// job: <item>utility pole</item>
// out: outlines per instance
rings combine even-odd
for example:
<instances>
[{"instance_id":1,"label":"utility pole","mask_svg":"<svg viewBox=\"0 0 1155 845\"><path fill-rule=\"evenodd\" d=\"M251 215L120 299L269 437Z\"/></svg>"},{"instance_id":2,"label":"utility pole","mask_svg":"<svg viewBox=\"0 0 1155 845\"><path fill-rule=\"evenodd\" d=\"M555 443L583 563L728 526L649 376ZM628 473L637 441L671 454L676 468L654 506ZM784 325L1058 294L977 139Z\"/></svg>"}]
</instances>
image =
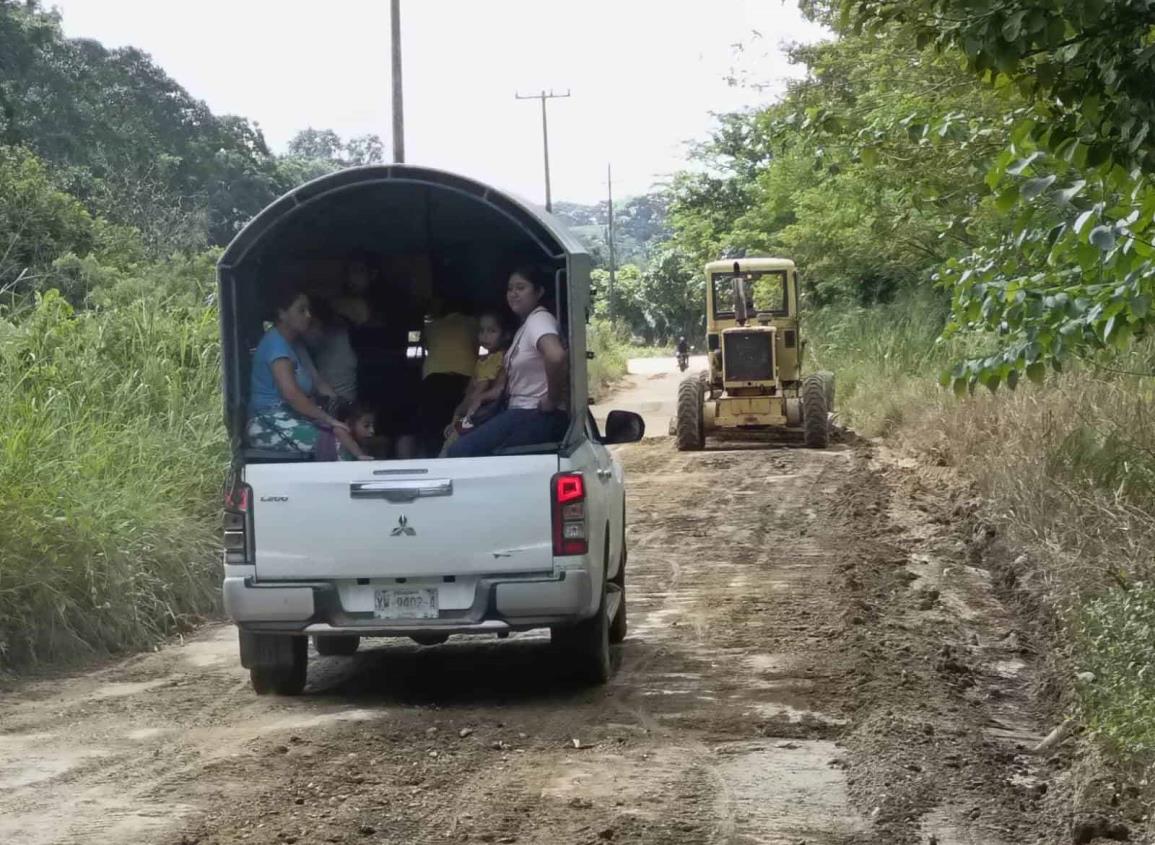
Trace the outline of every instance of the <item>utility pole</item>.
<instances>
[{"instance_id":1,"label":"utility pole","mask_svg":"<svg viewBox=\"0 0 1155 845\"><path fill-rule=\"evenodd\" d=\"M616 267L614 232L614 213L612 183L612 165L607 163L608 197L608 233L607 237L609 257L609 288L608 311L611 321L614 316L614 298Z\"/></svg>"},{"instance_id":2,"label":"utility pole","mask_svg":"<svg viewBox=\"0 0 1155 845\"><path fill-rule=\"evenodd\" d=\"M392 46L392 103L393 159L394 163L405 163L402 70L400 9L400 0L391 0Z\"/></svg>"},{"instance_id":3,"label":"utility pole","mask_svg":"<svg viewBox=\"0 0 1155 845\"><path fill-rule=\"evenodd\" d=\"M545 189L546 200L545 207L547 211L552 211L552 205L550 181L547 109L546 104L548 99L570 97L572 93L568 90L563 94L557 94L551 89L548 93L543 90L538 94L524 96L519 93L515 93L515 98L519 100L540 99L541 103L544 157Z\"/></svg>"}]
</instances>

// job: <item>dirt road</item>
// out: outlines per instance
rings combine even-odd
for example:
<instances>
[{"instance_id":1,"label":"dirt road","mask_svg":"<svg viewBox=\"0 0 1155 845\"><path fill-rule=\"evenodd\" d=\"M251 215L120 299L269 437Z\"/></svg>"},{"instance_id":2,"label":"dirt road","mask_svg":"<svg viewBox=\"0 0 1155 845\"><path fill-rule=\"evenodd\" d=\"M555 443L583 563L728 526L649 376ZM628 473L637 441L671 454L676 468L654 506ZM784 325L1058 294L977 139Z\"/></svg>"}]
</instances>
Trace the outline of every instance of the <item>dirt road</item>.
<instances>
[{"instance_id":1,"label":"dirt road","mask_svg":"<svg viewBox=\"0 0 1155 845\"><path fill-rule=\"evenodd\" d=\"M1042 737L1028 703L1033 674L1027 647L995 595L979 541L961 532L967 507L868 443L843 443L823 452L744 445L682 455L663 437L620 450L630 481L629 637L619 651L616 677L603 689L570 685L541 632L499 641L466 638L426 649L404 641L371 641L354 658L312 658L309 688L297 699L256 698L237 662L234 631L213 626L182 643L85 674L9 685L0 702L0 842L16 845L163 843L713 843L735 845L1051 842L1040 812L1048 772L1025 749ZM620 407L661 401L656 384L672 393L679 374L649 373L612 403Z\"/></svg>"}]
</instances>

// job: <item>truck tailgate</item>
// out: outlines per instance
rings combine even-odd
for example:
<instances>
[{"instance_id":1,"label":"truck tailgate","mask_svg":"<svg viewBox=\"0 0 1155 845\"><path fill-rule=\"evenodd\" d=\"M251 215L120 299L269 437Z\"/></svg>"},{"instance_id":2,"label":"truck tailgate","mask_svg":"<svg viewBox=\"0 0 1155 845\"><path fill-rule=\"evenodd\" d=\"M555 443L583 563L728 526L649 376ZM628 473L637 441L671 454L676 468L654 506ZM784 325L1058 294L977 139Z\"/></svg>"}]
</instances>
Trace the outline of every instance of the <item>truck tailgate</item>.
<instances>
[{"instance_id":1,"label":"truck tailgate","mask_svg":"<svg viewBox=\"0 0 1155 845\"><path fill-rule=\"evenodd\" d=\"M260 580L408 577L547 571L552 570L552 548L550 480L559 467L556 454L499 457L380 462L316 462L249 465L244 474L252 490L256 577Z\"/></svg>"}]
</instances>

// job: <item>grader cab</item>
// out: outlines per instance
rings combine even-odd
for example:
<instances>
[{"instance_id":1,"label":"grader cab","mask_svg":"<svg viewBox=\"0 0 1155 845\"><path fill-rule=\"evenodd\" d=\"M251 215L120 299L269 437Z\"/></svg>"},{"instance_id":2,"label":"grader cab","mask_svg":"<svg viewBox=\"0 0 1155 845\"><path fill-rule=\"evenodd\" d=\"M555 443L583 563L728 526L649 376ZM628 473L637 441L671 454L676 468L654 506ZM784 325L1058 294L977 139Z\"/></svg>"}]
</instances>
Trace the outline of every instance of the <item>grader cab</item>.
<instances>
[{"instance_id":1,"label":"grader cab","mask_svg":"<svg viewBox=\"0 0 1155 845\"><path fill-rule=\"evenodd\" d=\"M799 334L797 269L791 260L779 258L751 258L711 262L706 267L707 342L709 370L683 380L679 386L676 420L673 425L679 451L701 450L710 434L728 430L763 431L787 430L800 433L806 447L825 448L830 440L834 393L834 374L823 372L802 376L804 342Z\"/></svg>"}]
</instances>

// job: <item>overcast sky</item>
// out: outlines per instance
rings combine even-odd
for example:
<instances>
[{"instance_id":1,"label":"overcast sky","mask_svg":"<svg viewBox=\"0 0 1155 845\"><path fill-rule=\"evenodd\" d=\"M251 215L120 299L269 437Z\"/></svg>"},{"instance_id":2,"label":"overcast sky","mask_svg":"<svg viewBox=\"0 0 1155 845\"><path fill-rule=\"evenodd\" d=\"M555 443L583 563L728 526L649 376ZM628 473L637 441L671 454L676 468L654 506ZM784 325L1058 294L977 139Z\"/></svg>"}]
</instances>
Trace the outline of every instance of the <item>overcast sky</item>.
<instances>
[{"instance_id":1,"label":"overcast sky","mask_svg":"<svg viewBox=\"0 0 1155 845\"><path fill-rule=\"evenodd\" d=\"M553 198L592 203L605 196L606 162L613 163L616 196L642 193L685 162L685 141L704 138L711 124L710 113L768 102L796 70L784 60L781 44L819 39L821 30L803 21L791 0L402 0L407 160L471 175L540 202L544 199L539 102L516 102L514 93L571 89L573 97L549 102ZM324 3L275 0L45 0L61 11L68 36L96 38L107 46L137 45L214 112L243 115L259 123L274 150L281 151L295 132L308 126L334 129L344 137L377 132L390 148L389 0L328 0ZM769 88L731 87L724 78L734 70Z\"/></svg>"}]
</instances>

